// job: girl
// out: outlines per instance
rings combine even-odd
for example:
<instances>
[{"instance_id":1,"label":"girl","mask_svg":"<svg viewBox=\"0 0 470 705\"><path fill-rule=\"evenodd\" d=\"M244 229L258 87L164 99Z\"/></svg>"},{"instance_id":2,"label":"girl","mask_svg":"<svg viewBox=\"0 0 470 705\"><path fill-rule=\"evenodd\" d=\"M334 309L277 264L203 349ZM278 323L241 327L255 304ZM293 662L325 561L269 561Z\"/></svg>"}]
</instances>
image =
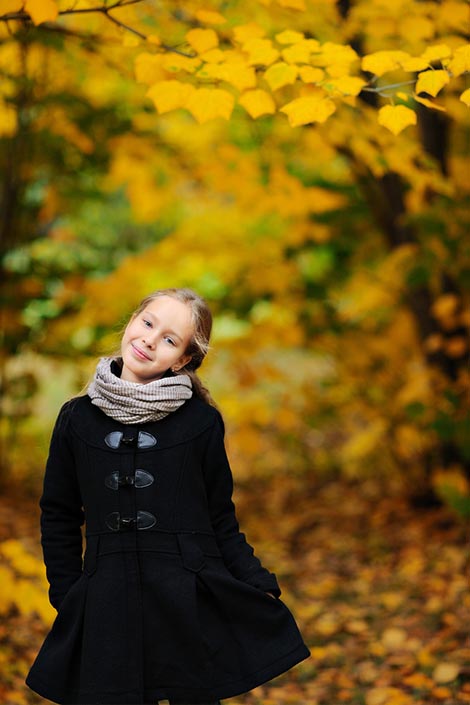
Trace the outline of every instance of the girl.
<instances>
[{"instance_id":1,"label":"girl","mask_svg":"<svg viewBox=\"0 0 470 705\"><path fill-rule=\"evenodd\" d=\"M41 499L41 536L51 603L59 612L25 680L29 687L44 697L61 704L145 704L168 698L171 705L194 704L219 705L219 699L241 694L281 674L310 655L289 609L279 598L281 592L274 574L265 569L240 531L232 499L233 481L224 446L224 424L196 373L207 352L213 320L204 300L189 289L164 289L148 295L133 314L123 334L119 358L101 358L86 395L74 398L62 407L53 432ZM82 526L86 519L86 550L82 561Z\"/></svg>"}]
</instances>

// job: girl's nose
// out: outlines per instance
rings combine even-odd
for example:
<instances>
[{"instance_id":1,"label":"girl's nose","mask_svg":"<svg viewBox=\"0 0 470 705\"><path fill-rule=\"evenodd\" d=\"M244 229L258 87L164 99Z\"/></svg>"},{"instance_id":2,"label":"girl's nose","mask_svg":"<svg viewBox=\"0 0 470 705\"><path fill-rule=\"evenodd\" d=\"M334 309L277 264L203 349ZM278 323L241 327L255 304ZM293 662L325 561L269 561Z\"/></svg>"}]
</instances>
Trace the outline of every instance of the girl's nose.
<instances>
[{"instance_id":1,"label":"girl's nose","mask_svg":"<svg viewBox=\"0 0 470 705\"><path fill-rule=\"evenodd\" d=\"M147 334L146 336L142 338L142 341L144 345L152 349L155 347L155 337Z\"/></svg>"}]
</instances>

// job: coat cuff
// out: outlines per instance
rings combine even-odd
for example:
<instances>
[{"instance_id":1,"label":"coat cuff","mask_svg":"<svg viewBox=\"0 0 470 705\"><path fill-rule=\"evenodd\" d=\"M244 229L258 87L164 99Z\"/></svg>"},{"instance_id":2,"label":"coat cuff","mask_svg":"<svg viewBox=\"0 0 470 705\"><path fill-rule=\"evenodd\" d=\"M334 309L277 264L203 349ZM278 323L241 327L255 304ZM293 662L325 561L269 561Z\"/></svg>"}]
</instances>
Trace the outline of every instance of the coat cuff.
<instances>
[{"instance_id":1,"label":"coat cuff","mask_svg":"<svg viewBox=\"0 0 470 705\"><path fill-rule=\"evenodd\" d=\"M75 582L81 577L82 573L72 577L66 581L62 580L60 586L55 585L49 588L49 601L52 606L58 612L62 603L62 602Z\"/></svg>"}]
</instances>

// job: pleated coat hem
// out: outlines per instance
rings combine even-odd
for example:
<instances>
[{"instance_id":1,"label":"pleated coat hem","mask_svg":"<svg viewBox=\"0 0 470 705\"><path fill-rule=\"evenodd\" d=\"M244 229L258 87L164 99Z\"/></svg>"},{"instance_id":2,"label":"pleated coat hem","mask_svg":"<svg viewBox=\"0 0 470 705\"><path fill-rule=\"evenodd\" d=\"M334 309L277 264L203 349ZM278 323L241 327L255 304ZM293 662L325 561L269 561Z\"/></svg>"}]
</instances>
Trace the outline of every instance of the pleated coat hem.
<instances>
[{"instance_id":1,"label":"pleated coat hem","mask_svg":"<svg viewBox=\"0 0 470 705\"><path fill-rule=\"evenodd\" d=\"M144 691L143 699L137 691L91 692L79 692L73 702L82 705L99 702L103 705L143 705L143 703L155 703L160 699L192 697L193 701L207 699L226 699L242 694L281 675L292 667L311 655L304 643L300 643L297 647L267 666L241 678L225 683L219 687L201 688L197 694L193 686L190 692L184 687L179 688L175 686ZM55 691L50 683L45 683L36 675L29 675L26 681L27 685L39 695L61 705L69 705L61 697L60 693Z\"/></svg>"}]
</instances>

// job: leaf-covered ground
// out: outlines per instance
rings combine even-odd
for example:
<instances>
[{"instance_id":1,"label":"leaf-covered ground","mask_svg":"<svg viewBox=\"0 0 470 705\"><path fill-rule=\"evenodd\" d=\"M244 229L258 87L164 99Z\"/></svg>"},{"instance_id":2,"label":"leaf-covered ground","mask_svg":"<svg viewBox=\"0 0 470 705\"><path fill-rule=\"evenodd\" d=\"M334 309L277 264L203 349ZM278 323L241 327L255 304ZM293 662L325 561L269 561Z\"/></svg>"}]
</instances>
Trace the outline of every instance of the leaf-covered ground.
<instances>
[{"instance_id":1,"label":"leaf-covered ground","mask_svg":"<svg viewBox=\"0 0 470 705\"><path fill-rule=\"evenodd\" d=\"M399 705L459 705L470 702L470 594L468 580L468 531L444 508L417 510L396 496L386 497L371 483L357 487L335 481L312 493L281 492L274 487L262 494L239 490L240 521L266 565L278 574L285 600L295 615L313 656L286 674L244 696L224 701L233 705ZM0 632L1 705L45 704L22 684L24 676L47 630L38 616L23 614L14 605L3 618ZM37 507L2 498L0 518L0 540L19 538L29 551L40 551L36 529Z\"/></svg>"}]
</instances>

